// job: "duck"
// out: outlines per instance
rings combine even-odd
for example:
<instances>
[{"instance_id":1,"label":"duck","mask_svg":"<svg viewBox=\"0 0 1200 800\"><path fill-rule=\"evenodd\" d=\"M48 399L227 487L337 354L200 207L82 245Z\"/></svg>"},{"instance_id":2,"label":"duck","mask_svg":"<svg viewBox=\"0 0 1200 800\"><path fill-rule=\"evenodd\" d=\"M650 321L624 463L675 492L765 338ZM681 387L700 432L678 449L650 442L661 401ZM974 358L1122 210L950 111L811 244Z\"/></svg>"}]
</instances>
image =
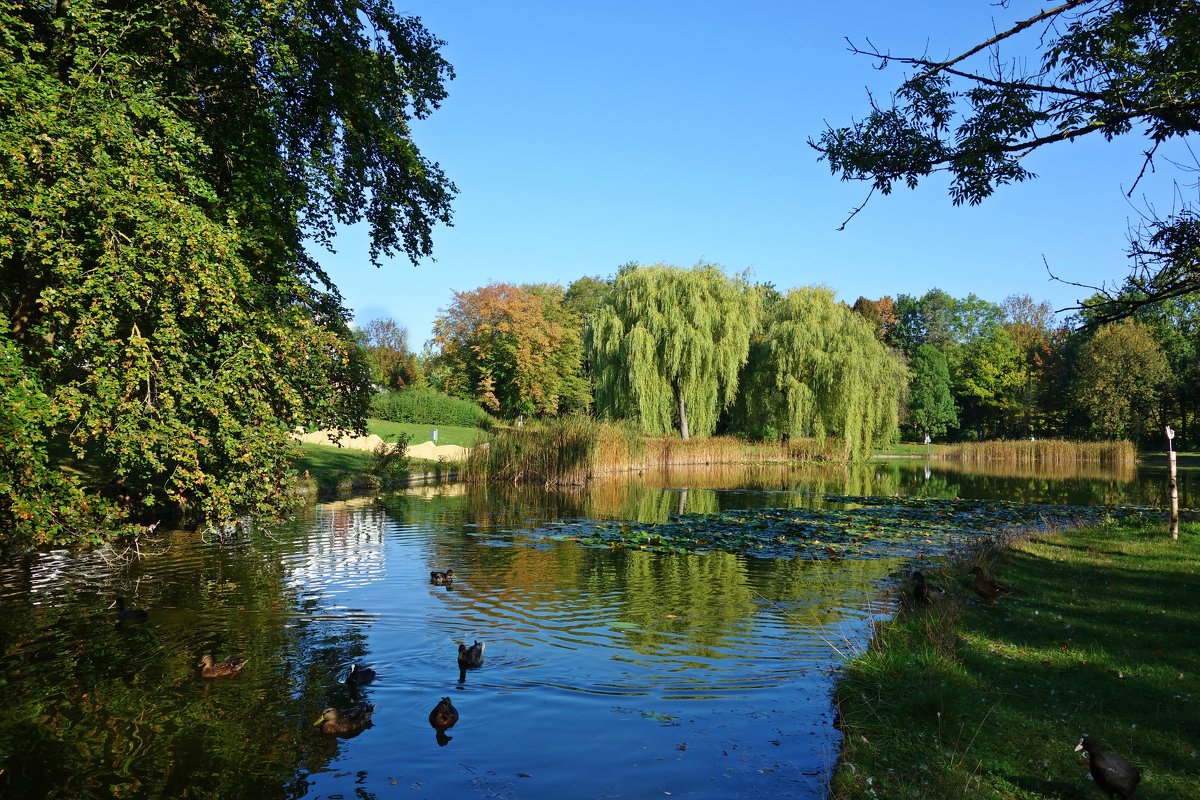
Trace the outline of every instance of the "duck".
<instances>
[{"instance_id":1,"label":"duck","mask_svg":"<svg viewBox=\"0 0 1200 800\"><path fill-rule=\"evenodd\" d=\"M354 687L363 686L372 683L377 676L377 672L373 669L369 667L361 667L353 662L345 679L346 686Z\"/></svg>"},{"instance_id":2,"label":"duck","mask_svg":"<svg viewBox=\"0 0 1200 800\"><path fill-rule=\"evenodd\" d=\"M986 576L980 566L974 566L970 572L975 576L973 586L975 593L984 600L986 605L990 606L994 605L994 601L1011 593L1011 588Z\"/></svg>"},{"instance_id":3,"label":"duck","mask_svg":"<svg viewBox=\"0 0 1200 800\"><path fill-rule=\"evenodd\" d=\"M375 705L368 703L364 703L347 709L339 709L332 707L325 708L314 724L320 726L323 733L336 736L351 737L372 726L371 718Z\"/></svg>"},{"instance_id":4,"label":"duck","mask_svg":"<svg viewBox=\"0 0 1200 800\"><path fill-rule=\"evenodd\" d=\"M443 585L450 586L453 582L454 570L451 568L444 571L430 571L430 577L431 583L435 585Z\"/></svg>"},{"instance_id":5,"label":"duck","mask_svg":"<svg viewBox=\"0 0 1200 800\"><path fill-rule=\"evenodd\" d=\"M211 654L204 654L199 663L202 677L207 678L230 677L237 676L249 660L237 657L215 662Z\"/></svg>"},{"instance_id":6,"label":"duck","mask_svg":"<svg viewBox=\"0 0 1200 800\"><path fill-rule=\"evenodd\" d=\"M468 646L462 643L458 645L457 661L461 667L476 668L482 666L484 653L484 644L477 640L472 645Z\"/></svg>"},{"instance_id":7,"label":"duck","mask_svg":"<svg viewBox=\"0 0 1200 800\"><path fill-rule=\"evenodd\" d=\"M449 697L443 697L430 713L428 718L431 726L440 732L452 727L456 724L459 719L459 712L453 705Z\"/></svg>"},{"instance_id":8,"label":"duck","mask_svg":"<svg viewBox=\"0 0 1200 800\"><path fill-rule=\"evenodd\" d=\"M116 597L116 605L118 622L127 622L135 623L146 622L148 618L148 612L141 609L127 609L125 606L125 599L122 597Z\"/></svg>"},{"instance_id":9,"label":"duck","mask_svg":"<svg viewBox=\"0 0 1200 800\"><path fill-rule=\"evenodd\" d=\"M484 644L477 640L470 646L460 643L458 647L457 660L459 671L458 683L464 683L466 679L466 672L468 668L477 668L482 666L483 658Z\"/></svg>"},{"instance_id":10,"label":"duck","mask_svg":"<svg viewBox=\"0 0 1200 800\"><path fill-rule=\"evenodd\" d=\"M925 605L929 605L942 600L945 596L945 590L939 587L932 585L926 583L925 577L921 571L913 571L912 578L915 583L913 590L913 597L919 603Z\"/></svg>"},{"instance_id":11,"label":"duck","mask_svg":"<svg viewBox=\"0 0 1200 800\"><path fill-rule=\"evenodd\" d=\"M1089 771L1097 786L1107 795L1109 799L1134 800L1136 789L1141 777L1139 770L1123 757L1115 753L1108 752L1092 737L1084 735L1074 749L1077 752L1086 750L1089 756Z\"/></svg>"}]
</instances>

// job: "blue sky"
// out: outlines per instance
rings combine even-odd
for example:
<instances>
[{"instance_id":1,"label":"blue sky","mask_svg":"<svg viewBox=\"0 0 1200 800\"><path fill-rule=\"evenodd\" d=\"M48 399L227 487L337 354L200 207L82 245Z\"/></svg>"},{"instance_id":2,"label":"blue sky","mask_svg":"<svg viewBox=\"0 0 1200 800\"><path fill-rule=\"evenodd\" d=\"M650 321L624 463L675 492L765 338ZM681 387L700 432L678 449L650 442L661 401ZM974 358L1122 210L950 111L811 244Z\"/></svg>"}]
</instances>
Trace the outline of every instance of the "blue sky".
<instances>
[{"instance_id":1,"label":"blue sky","mask_svg":"<svg viewBox=\"0 0 1200 800\"><path fill-rule=\"evenodd\" d=\"M629 261L689 266L704 260L783 289L816 284L831 286L842 300L942 289L959 298L971 293L998 303L1011 294L1026 294L1062 309L1090 293L1049 280L1043 258L1060 278L1090 284L1119 281L1127 272L1127 230L1150 201L1169 212L1172 172L1166 168L1142 182L1133 201L1124 196L1141 168L1141 139L1079 141L1046 148L1026 162L1039 178L1002 189L978 207L953 207L940 177L888 197L876 196L842 233L836 229L866 195L866 186L840 182L805 142L829 125L840 126L866 114L868 89L884 100L905 74L895 66L879 72L870 59L848 53L844 37L901 53L957 54L1040 6L1015 0L1008 11L984 0L945 4L878 2L669 2L397 0L397 11L418 16L446 45L442 51L458 73L441 110L414 125L414 137L426 156L440 163L459 189L453 226L436 229L434 258L414 267L404 258L371 267L363 228L348 228L337 237L337 254L316 251L359 323L389 316L408 329L414 350L429 340L433 321L454 294L494 282L567 284L584 275L608 276Z\"/></svg>"}]
</instances>

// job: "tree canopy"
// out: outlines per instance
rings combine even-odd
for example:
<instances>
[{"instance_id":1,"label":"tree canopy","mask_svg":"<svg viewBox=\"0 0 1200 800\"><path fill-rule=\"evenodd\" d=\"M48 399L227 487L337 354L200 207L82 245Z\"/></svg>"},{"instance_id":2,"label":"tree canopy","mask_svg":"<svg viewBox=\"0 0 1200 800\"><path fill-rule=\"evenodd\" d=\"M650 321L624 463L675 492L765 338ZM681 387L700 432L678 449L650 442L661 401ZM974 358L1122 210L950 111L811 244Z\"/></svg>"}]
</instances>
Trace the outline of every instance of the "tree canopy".
<instances>
[{"instance_id":1,"label":"tree canopy","mask_svg":"<svg viewBox=\"0 0 1200 800\"><path fill-rule=\"evenodd\" d=\"M450 394L474 400L491 412L513 417L522 414L554 415L563 410L587 407L590 391L583 374L583 341L580 318L565 305L563 288L556 285L515 285L497 282L473 291L455 293L452 305L434 321L434 344L441 349L437 359L444 389Z\"/></svg>"},{"instance_id":2,"label":"tree canopy","mask_svg":"<svg viewBox=\"0 0 1200 800\"><path fill-rule=\"evenodd\" d=\"M958 422L957 413L951 393L949 371L946 358L941 351L929 344L922 344L917 349L911 361L912 380L909 392L908 405L909 410L908 421L917 433L934 437L942 437L949 428L957 426Z\"/></svg>"},{"instance_id":3,"label":"tree canopy","mask_svg":"<svg viewBox=\"0 0 1200 800\"><path fill-rule=\"evenodd\" d=\"M21 394L39 399L18 418L44 469L29 471L6 449L0 492L0 522L13 546L70 540L91 530L87 519L68 520L19 503L49 481L77 491L85 482L94 507L141 517L171 505L211 519L278 507L284 500L294 426L362 427L368 374L353 343L341 297L303 245L306 239L328 244L335 223L368 222L372 258L403 253L413 260L430 253L432 226L449 222L454 185L412 145L408 125L438 107L453 71L439 54L440 43L414 18L397 15L386 1L284 0L134 4L109 0L48 4L0 0L0 256L0 325L5 363L4 404L19 404ZM93 470L85 479L63 470L66 460L84 457Z\"/></svg>"},{"instance_id":4,"label":"tree canopy","mask_svg":"<svg viewBox=\"0 0 1200 800\"><path fill-rule=\"evenodd\" d=\"M720 412L731 404L737 394L739 371L747 359L750 337L757 324L761 303L760 293L743 277L730 277L714 265L701 265L687 269L661 265L648 266L628 265L619 272L609 296L593 316L588 347L596 382L596 410L613 418L633 417L649 433L668 433L678 430L684 439L692 435L707 436L714 432Z\"/></svg>"},{"instance_id":5,"label":"tree canopy","mask_svg":"<svg viewBox=\"0 0 1200 800\"><path fill-rule=\"evenodd\" d=\"M1165 143L1200 131L1200 48L1200 15L1191 3L1133 0L1067 0L1000 29L953 57L942 60L851 45L852 51L877 59L881 65L896 62L912 69L886 105L872 101L866 118L844 127L830 127L810 143L843 180L863 181L886 196L898 182L911 188L935 172L948 172L953 203L979 204L1002 185L1035 177L1024 165L1026 155L1043 147L1095 134L1109 139L1138 130L1149 142L1138 178L1154 165L1156 151ZM1185 202L1176 212L1163 218L1152 216L1131 238L1132 270L1122 291L1102 288L1091 319L1100 322L1126 316L1140 306L1200 290L1200 219L1193 204ZM1040 51L1040 60L1025 61L1024 50ZM1017 47L1017 57L1004 58L1002 47Z\"/></svg>"},{"instance_id":6,"label":"tree canopy","mask_svg":"<svg viewBox=\"0 0 1200 800\"><path fill-rule=\"evenodd\" d=\"M768 307L763 335L766 357L757 361L767 376L753 381L761 389L749 405L765 404L780 431L794 437L840 437L850 458L869 457L876 444L896 438L899 402L909 376L899 357L877 339L873 324L835 299L832 291L822 287L808 287L790 291Z\"/></svg>"},{"instance_id":7,"label":"tree canopy","mask_svg":"<svg viewBox=\"0 0 1200 800\"><path fill-rule=\"evenodd\" d=\"M1161 429L1163 390L1172 380L1169 363L1147 327L1133 320L1126 320L1118 324L1108 325L1097 330L1080 349L1076 369L1074 397L1087 415L1093 435L1103 438L1127 438L1136 440Z\"/></svg>"}]
</instances>

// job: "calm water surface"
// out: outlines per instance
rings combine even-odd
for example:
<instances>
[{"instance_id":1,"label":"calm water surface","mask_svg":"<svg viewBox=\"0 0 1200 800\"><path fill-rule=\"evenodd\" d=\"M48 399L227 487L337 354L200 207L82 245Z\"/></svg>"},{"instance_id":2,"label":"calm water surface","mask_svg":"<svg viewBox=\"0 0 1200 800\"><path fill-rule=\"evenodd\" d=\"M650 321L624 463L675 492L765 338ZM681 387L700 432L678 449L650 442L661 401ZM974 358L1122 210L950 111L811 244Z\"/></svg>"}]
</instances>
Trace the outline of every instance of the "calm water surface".
<instances>
[{"instance_id":1,"label":"calm water surface","mask_svg":"<svg viewBox=\"0 0 1200 800\"><path fill-rule=\"evenodd\" d=\"M380 503L352 501L322 505L291 523L217 541L178 531L143 543L140 560L113 553L44 553L0 566L0 797L215 797L364 798L468 796L497 798L820 797L838 745L828 700L838 662L865 644L873 617L890 611L882 589L904 563L892 558L842 562L760 559L727 554L672 555L589 547L548 537L558 523L591 519L666 520L671 514L820 504L824 494L894 494L1147 505L1162 491L1135 475L1010 476L948 472L911 464L880 464L861 471L680 472L600 483L584 491L557 494L449 487L414 489ZM325 736L313 724L325 706L345 707L364 700L375 704L374 726L349 739ZM250 659L241 676L226 680L201 680L195 662L205 653ZM455 657L457 642L485 641L486 663L459 683ZM439 739L426 717L442 696L451 697L462 719ZM377 682L356 694L340 682L354 661L379 670ZM117 595L151 614L146 624L118 624L111 604ZM429 571L451 566L458 578L450 588L429 585Z\"/></svg>"}]
</instances>

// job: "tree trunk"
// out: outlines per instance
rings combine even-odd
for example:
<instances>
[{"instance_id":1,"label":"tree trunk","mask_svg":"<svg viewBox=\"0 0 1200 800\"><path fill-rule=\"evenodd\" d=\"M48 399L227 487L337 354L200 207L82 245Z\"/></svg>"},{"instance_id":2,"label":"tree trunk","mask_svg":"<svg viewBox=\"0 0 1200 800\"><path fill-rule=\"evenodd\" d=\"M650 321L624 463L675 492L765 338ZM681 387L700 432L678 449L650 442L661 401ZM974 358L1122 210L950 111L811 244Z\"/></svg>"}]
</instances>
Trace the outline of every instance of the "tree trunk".
<instances>
[{"instance_id":1,"label":"tree trunk","mask_svg":"<svg viewBox=\"0 0 1200 800\"><path fill-rule=\"evenodd\" d=\"M681 389L676 382L674 389L678 405L679 413L681 438L685 440L689 439L688 421L686 403Z\"/></svg>"}]
</instances>

